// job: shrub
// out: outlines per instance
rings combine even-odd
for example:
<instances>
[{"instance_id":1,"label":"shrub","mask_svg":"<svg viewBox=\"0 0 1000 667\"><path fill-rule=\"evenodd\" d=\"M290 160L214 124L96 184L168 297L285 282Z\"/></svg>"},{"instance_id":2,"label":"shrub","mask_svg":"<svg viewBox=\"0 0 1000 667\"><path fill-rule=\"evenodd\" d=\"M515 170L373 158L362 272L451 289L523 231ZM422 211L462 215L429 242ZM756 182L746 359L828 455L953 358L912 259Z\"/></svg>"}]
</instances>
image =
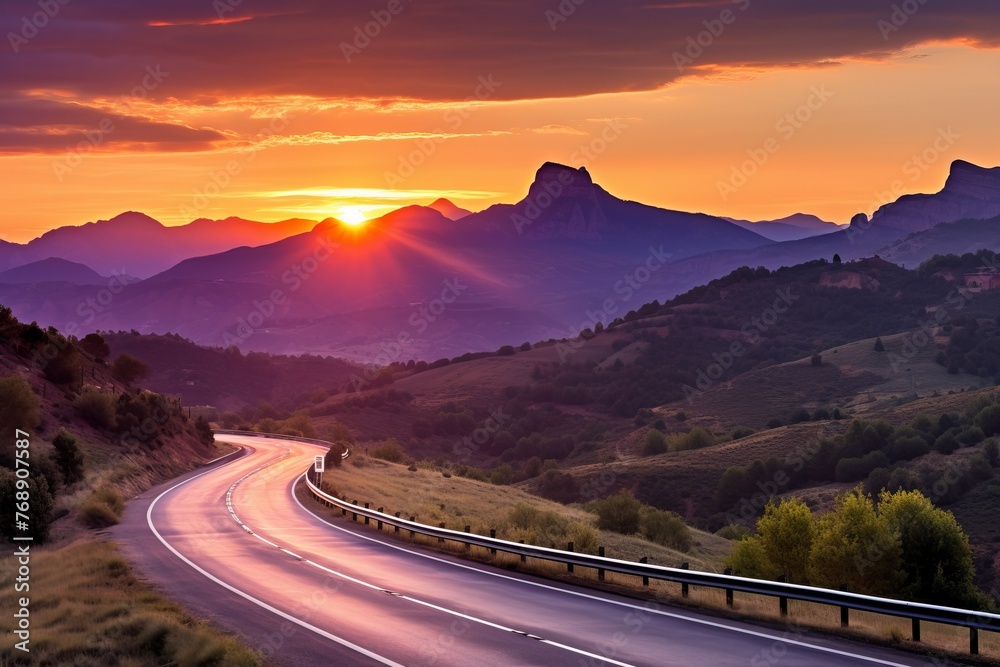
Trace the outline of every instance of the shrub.
<instances>
[{"instance_id":1,"label":"shrub","mask_svg":"<svg viewBox=\"0 0 1000 667\"><path fill-rule=\"evenodd\" d=\"M110 349L104 338L96 333L89 333L79 343L80 347L88 354L96 360L101 361L105 360L110 355Z\"/></svg>"},{"instance_id":2,"label":"shrub","mask_svg":"<svg viewBox=\"0 0 1000 667\"><path fill-rule=\"evenodd\" d=\"M201 442L206 445L212 445L215 441L215 437L209 422L203 416L199 415L195 421L195 429Z\"/></svg>"},{"instance_id":3,"label":"shrub","mask_svg":"<svg viewBox=\"0 0 1000 667\"><path fill-rule=\"evenodd\" d=\"M27 480L28 486L26 490L31 500L27 514L32 536L36 542L43 542L47 540L53 517L54 499L45 476L38 474L29 475ZM18 480L14 471L5 467L0 467L0 507L7 508L15 508L16 493L25 491L17 489ZM11 520L0 522L0 539L8 540L21 533L15 530L15 525L12 516Z\"/></svg>"},{"instance_id":4,"label":"shrub","mask_svg":"<svg viewBox=\"0 0 1000 667\"><path fill-rule=\"evenodd\" d=\"M16 429L32 431L37 428L40 422L39 401L28 382L18 376L0 377L0 428L5 439L12 437ZM14 467L13 443L9 440L5 440L5 444L0 450L0 464L12 468Z\"/></svg>"},{"instance_id":5,"label":"shrub","mask_svg":"<svg viewBox=\"0 0 1000 667\"><path fill-rule=\"evenodd\" d=\"M149 368L147 364L141 360L128 353L123 353L116 358L112 364L112 371L115 377L125 383L130 384L136 381L147 377L149 373Z\"/></svg>"},{"instance_id":6,"label":"shrub","mask_svg":"<svg viewBox=\"0 0 1000 667\"><path fill-rule=\"evenodd\" d=\"M668 448L668 444L666 436L660 431L655 429L650 429L647 432L643 448L643 455L648 456L666 453Z\"/></svg>"},{"instance_id":7,"label":"shrub","mask_svg":"<svg viewBox=\"0 0 1000 667\"><path fill-rule=\"evenodd\" d=\"M714 437L699 427L696 427L687 433L673 436L669 440L669 447L671 451L681 451L699 449L710 446L714 444Z\"/></svg>"},{"instance_id":8,"label":"shrub","mask_svg":"<svg viewBox=\"0 0 1000 667\"><path fill-rule=\"evenodd\" d=\"M882 339L879 337L877 337L874 344L874 351L879 352L884 352L885 348Z\"/></svg>"},{"instance_id":9,"label":"shrub","mask_svg":"<svg viewBox=\"0 0 1000 667\"><path fill-rule=\"evenodd\" d=\"M957 435L959 442L966 446L970 446L975 445L981 442L985 439L985 435L982 429L976 426L967 426L960 431Z\"/></svg>"},{"instance_id":10,"label":"shrub","mask_svg":"<svg viewBox=\"0 0 1000 667\"><path fill-rule=\"evenodd\" d=\"M505 345L500 347L497 351L497 356L510 356L515 354L515 350L513 346L509 345Z\"/></svg>"},{"instance_id":11,"label":"shrub","mask_svg":"<svg viewBox=\"0 0 1000 667\"><path fill-rule=\"evenodd\" d=\"M55 462L63 476L63 482L67 485L83 480L84 460L74 437L65 430L60 430L52 441L55 452Z\"/></svg>"},{"instance_id":12,"label":"shrub","mask_svg":"<svg viewBox=\"0 0 1000 667\"><path fill-rule=\"evenodd\" d=\"M491 483L498 485L507 485L512 483L514 475L513 468L508 464L502 464L493 470L490 476Z\"/></svg>"},{"instance_id":13,"label":"shrub","mask_svg":"<svg viewBox=\"0 0 1000 667\"><path fill-rule=\"evenodd\" d=\"M370 456L390 462L395 463L402 463L410 461L405 452L395 439L387 439L370 450Z\"/></svg>"},{"instance_id":14,"label":"shrub","mask_svg":"<svg viewBox=\"0 0 1000 667\"><path fill-rule=\"evenodd\" d=\"M835 482L852 482L864 479L870 475L875 469L888 467L891 463L883 451L875 451L858 458L845 458L838 462L835 471Z\"/></svg>"},{"instance_id":15,"label":"shrub","mask_svg":"<svg viewBox=\"0 0 1000 667\"><path fill-rule=\"evenodd\" d=\"M115 395L109 392L105 392L92 387L87 387L74 401L74 406L81 417L94 427L101 429L113 429L116 425L116 411L117 403Z\"/></svg>"},{"instance_id":16,"label":"shrub","mask_svg":"<svg viewBox=\"0 0 1000 667\"><path fill-rule=\"evenodd\" d=\"M649 508L643 512L641 531L643 536L651 541L676 550L687 552L693 547L693 539L690 529L678 514L672 512Z\"/></svg>"},{"instance_id":17,"label":"shrub","mask_svg":"<svg viewBox=\"0 0 1000 667\"><path fill-rule=\"evenodd\" d=\"M766 424L766 428L770 429L774 429L783 426L782 420L778 418L773 418L768 420Z\"/></svg>"},{"instance_id":18,"label":"shrub","mask_svg":"<svg viewBox=\"0 0 1000 667\"><path fill-rule=\"evenodd\" d=\"M976 416L975 421L976 425L980 427L986 436L992 436L1000 433L1000 405L991 405L982 409Z\"/></svg>"},{"instance_id":19,"label":"shrub","mask_svg":"<svg viewBox=\"0 0 1000 667\"><path fill-rule=\"evenodd\" d=\"M581 553L585 553L596 554L599 546L599 535L597 530L592 526L583 522L574 522L568 527L567 534L568 539L574 543L574 551Z\"/></svg>"},{"instance_id":20,"label":"shrub","mask_svg":"<svg viewBox=\"0 0 1000 667\"><path fill-rule=\"evenodd\" d=\"M524 342L526 343L522 343L519 349L526 352L531 350L532 346L530 342Z\"/></svg>"},{"instance_id":21,"label":"shrub","mask_svg":"<svg viewBox=\"0 0 1000 667\"><path fill-rule=\"evenodd\" d=\"M990 465L995 468L1000 466L1000 446L996 440L993 440L986 444L985 451L986 457Z\"/></svg>"},{"instance_id":22,"label":"shrub","mask_svg":"<svg viewBox=\"0 0 1000 667\"><path fill-rule=\"evenodd\" d=\"M750 531L745 525L739 524L729 524L716 531L715 535L731 541L738 541L750 536Z\"/></svg>"},{"instance_id":23,"label":"shrub","mask_svg":"<svg viewBox=\"0 0 1000 667\"><path fill-rule=\"evenodd\" d=\"M642 503L637 500L628 491L623 489L614 495L589 503L586 508L598 514L598 528L617 532L628 535L633 534L639 531L641 520Z\"/></svg>"},{"instance_id":24,"label":"shrub","mask_svg":"<svg viewBox=\"0 0 1000 667\"><path fill-rule=\"evenodd\" d=\"M934 443L934 449L943 454L950 454L957 450L961 444L955 434L949 431L943 434L936 439Z\"/></svg>"},{"instance_id":25,"label":"shrub","mask_svg":"<svg viewBox=\"0 0 1000 667\"><path fill-rule=\"evenodd\" d=\"M56 347L57 352L53 358L47 360L44 367L44 372L47 379L56 384L63 385L78 385L82 379L82 371L80 357L76 347L59 337Z\"/></svg>"},{"instance_id":26,"label":"shrub","mask_svg":"<svg viewBox=\"0 0 1000 667\"><path fill-rule=\"evenodd\" d=\"M99 529L118 524L125 506L124 501L118 493L112 489L106 487L102 487L96 490L81 503L78 509L80 519L87 527Z\"/></svg>"}]
</instances>

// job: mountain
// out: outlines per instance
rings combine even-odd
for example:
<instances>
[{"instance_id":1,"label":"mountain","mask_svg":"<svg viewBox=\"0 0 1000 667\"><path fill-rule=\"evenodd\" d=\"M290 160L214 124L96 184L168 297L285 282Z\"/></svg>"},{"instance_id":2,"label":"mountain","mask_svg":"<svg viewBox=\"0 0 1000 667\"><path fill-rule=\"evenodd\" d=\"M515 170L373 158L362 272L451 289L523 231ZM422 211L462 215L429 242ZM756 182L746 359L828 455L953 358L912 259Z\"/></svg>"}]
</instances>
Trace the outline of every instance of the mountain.
<instances>
[{"instance_id":1,"label":"mountain","mask_svg":"<svg viewBox=\"0 0 1000 667\"><path fill-rule=\"evenodd\" d=\"M342 355L361 361L382 363L413 358L430 359L477 350L492 350L510 342L561 337L625 314L640 297L661 297L666 262L714 249L759 247L773 242L720 218L661 209L616 198L594 183L586 170L548 163L539 169L522 201L470 214L457 224L437 209L452 210L440 201L437 207L408 206L354 228L329 218L307 231L264 245L233 248L220 253L188 258L140 283L121 290L107 306L89 313L84 324L93 328L179 334L198 343L288 354L305 352ZM0 289L0 298L23 316L58 322L78 321L79 304L88 297L86 290L14 286Z\"/></svg>"},{"instance_id":2,"label":"mountain","mask_svg":"<svg viewBox=\"0 0 1000 667\"><path fill-rule=\"evenodd\" d=\"M471 214L472 212L457 206L447 199L443 198L439 198L427 206L437 211L450 220L457 221Z\"/></svg>"},{"instance_id":3,"label":"mountain","mask_svg":"<svg viewBox=\"0 0 1000 667\"><path fill-rule=\"evenodd\" d=\"M752 231L774 241L782 241L795 240L840 231L842 226L835 223L825 221L814 215L797 213L779 220L757 221L753 222L744 220L728 219L733 223Z\"/></svg>"},{"instance_id":4,"label":"mountain","mask_svg":"<svg viewBox=\"0 0 1000 667\"><path fill-rule=\"evenodd\" d=\"M905 195L893 202L883 205L872 216L870 221L857 221L860 226L870 226L907 232L915 232L925 230L943 222L953 222L966 219L987 219L1000 215L1000 167L984 168L962 160L955 160L951 166L949 176L942 190L934 194L921 194Z\"/></svg>"},{"instance_id":5,"label":"mountain","mask_svg":"<svg viewBox=\"0 0 1000 667\"><path fill-rule=\"evenodd\" d=\"M49 258L17 267L0 273L0 284L33 284L38 283L61 282L71 283L75 285L101 285L108 280L85 265L58 258Z\"/></svg>"},{"instance_id":6,"label":"mountain","mask_svg":"<svg viewBox=\"0 0 1000 667\"><path fill-rule=\"evenodd\" d=\"M315 225L314 221L294 219L276 223L261 223L233 217L222 220L199 219L183 226L167 227L148 215L136 212L125 212L111 219L54 229L24 245L10 244L0 247L0 269L9 268L52 257L57 257L87 265L101 274L124 273L144 278L164 270L186 258L217 253L237 246L266 244L309 229Z\"/></svg>"},{"instance_id":7,"label":"mountain","mask_svg":"<svg viewBox=\"0 0 1000 667\"><path fill-rule=\"evenodd\" d=\"M912 266L945 247L957 250L999 247L1000 238L989 221L962 222L957 236L938 226L912 233L901 229L914 200L925 213L935 209L945 225L988 213L997 172L958 162L942 193L901 198L899 210L887 204L870 220L860 213L845 230L776 243L727 219L654 207L617 198L595 183L587 170L547 162L537 171L520 202L492 206L454 221L436 208L410 205L354 228L329 218L302 232L274 242L184 259L166 270L119 291L109 303L80 311L94 290L68 284L0 286L0 303L8 303L20 318L61 326L71 322L95 329L179 334L197 343L283 354L313 353L381 364L410 359L434 360L526 341L559 339L630 314L640 303L667 299L744 266L776 268L839 255L845 261L889 253ZM781 220L747 224L753 226L771 223L813 231L831 224L802 214Z\"/></svg>"}]
</instances>

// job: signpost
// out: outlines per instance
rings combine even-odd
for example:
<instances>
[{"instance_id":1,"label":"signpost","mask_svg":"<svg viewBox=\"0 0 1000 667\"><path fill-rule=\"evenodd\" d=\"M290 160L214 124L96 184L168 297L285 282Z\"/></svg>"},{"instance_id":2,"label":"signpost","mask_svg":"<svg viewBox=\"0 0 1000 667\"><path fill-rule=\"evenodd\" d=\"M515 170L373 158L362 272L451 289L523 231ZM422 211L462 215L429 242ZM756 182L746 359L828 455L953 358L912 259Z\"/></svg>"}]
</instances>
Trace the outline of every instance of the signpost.
<instances>
[{"instance_id":1,"label":"signpost","mask_svg":"<svg viewBox=\"0 0 1000 667\"><path fill-rule=\"evenodd\" d=\"M320 455L316 455L314 459L314 469L317 474L317 486L322 487L322 474L325 468L325 457Z\"/></svg>"}]
</instances>

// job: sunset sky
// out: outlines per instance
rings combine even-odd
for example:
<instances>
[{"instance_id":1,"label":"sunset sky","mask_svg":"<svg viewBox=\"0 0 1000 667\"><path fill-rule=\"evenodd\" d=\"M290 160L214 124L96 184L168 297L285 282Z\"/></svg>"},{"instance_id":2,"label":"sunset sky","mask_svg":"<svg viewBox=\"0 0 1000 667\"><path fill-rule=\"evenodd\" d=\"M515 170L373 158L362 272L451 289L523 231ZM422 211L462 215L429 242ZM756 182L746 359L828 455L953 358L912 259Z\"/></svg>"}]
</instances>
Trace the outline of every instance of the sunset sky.
<instances>
[{"instance_id":1,"label":"sunset sky","mask_svg":"<svg viewBox=\"0 0 1000 667\"><path fill-rule=\"evenodd\" d=\"M587 167L597 182L621 197L671 208L766 220L805 210L838 223L876 207L895 180L908 192L939 190L951 161L960 158L987 166L1000 165L1000 8L994 0L909 0L902 2L783 0L378 0L371 2L194 0L134 2L44 0L37 2L0 2L3 47L0 51L0 238L23 243L48 229L140 210L168 224L233 215L267 221L294 217L375 216L403 205L446 197L473 210L523 197L536 169L546 160ZM743 182L732 173L753 154L767 157Z\"/></svg>"}]
</instances>

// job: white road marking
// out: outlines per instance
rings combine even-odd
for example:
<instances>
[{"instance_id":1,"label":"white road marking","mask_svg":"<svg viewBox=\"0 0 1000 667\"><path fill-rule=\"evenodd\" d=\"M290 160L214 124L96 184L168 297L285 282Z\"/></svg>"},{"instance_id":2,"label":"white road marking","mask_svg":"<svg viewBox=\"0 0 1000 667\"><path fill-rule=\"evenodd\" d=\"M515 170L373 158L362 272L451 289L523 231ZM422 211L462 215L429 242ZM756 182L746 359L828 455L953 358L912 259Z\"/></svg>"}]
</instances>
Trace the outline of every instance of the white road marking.
<instances>
[{"instance_id":1,"label":"white road marking","mask_svg":"<svg viewBox=\"0 0 1000 667\"><path fill-rule=\"evenodd\" d=\"M159 500L179 487L200 477L220 469L220 467L202 473L177 484L171 487L156 497L147 509L147 523L151 530L161 543L185 563L207 578L243 598L287 620L354 651L366 656L382 664L394 667L405 667L400 664L366 649L282 611L223 581L206 571L186 557L165 540L155 527L152 520L152 511Z\"/></svg>"},{"instance_id":2,"label":"white road marking","mask_svg":"<svg viewBox=\"0 0 1000 667\"><path fill-rule=\"evenodd\" d=\"M325 519L302 504L295 494L295 487L305 476L304 472L296 478L290 487L290 495L299 507L326 526L359 538L390 548L451 566L530 586L649 613L728 631L775 641L787 645L792 645L833 655L838 655L888 667L911 667L911 666L847 651L810 643L764 632L735 626L658 609L653 609L623 601L558 587L456 562L398 545L341 527ZM336 575L379 590L383 589L324 567L312 561L306 560L305 562ZM322 446L294 441L298 444L320 448ZM558 645L561 649L576 650L566 646ZM545 641L553 646L556 642ZM599 657L603 660L611 661L607 658ZM271 465L278 461L274 461L266 465Z\"/></svg>"},{"instance_id":3,"label":"white road marking","mask_svg":"<svg viewBox=\"0 0 1000 667\"><path fill-rule=\"evenodd\" d=\"M652 609L622 601L549 585L459 563L418 551L413 550L349 530L330 522L303 505L295 495L294 488L303 478L303 473L293 483L291 495L298 505L325 525L348 534L391 548L424 558L487 575L569 595L603 602L619 606L748 635L772 640L784 644L794 645L830 654L853 658L874 664L884 665L888 667L911 667L903 664L792 639L759 631L734 626L657 609Z\"/></svg>"}]
</instances>

